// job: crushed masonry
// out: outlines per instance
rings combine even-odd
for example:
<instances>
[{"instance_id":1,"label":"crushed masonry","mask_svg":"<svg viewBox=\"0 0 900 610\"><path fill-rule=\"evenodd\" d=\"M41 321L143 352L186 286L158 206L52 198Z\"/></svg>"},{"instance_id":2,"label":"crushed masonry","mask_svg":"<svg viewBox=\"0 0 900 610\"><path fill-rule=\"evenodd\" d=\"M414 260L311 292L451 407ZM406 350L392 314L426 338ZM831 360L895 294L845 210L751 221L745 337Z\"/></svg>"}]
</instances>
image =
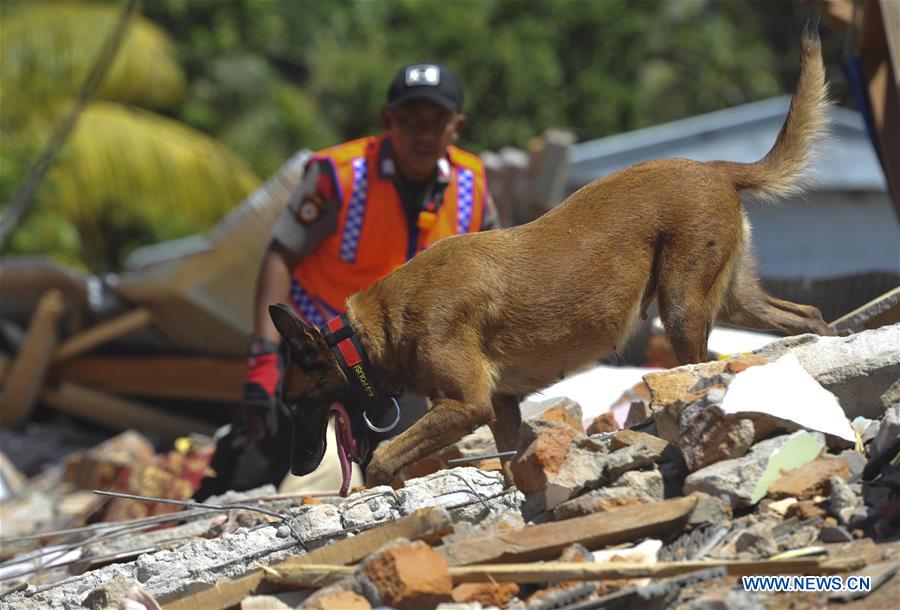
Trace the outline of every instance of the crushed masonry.
<instances>
[{"instance_id":1,"label":"crushed masonry","mask_svg":"<svg viewBox=\"0 0 900 610\"><path fill-rule=\"evenodd\" d=\"M490 438L482 429L407 471L394 485L360 490L343 499L329 494L277 494L273 486L209 499L222 509L170 506L171 512L151 508L135 520L102 520L111 500L90 493L92 486L108 485L134 465L165 465L138 434L132 432L72 456L55 469L19 484L0 504L0 608L31 610L82 608L304 608L318 610L389 608L427 610L610 607L711 608L822 607L841 598L838 593L749 593L734 588L736 575L872 574L878 586L852 607L888 607L900 594L896 565L900 550L900 410L897 381L899 324L840 338L792 337L735 358L650 373L640 385L645 396L624 409L635 429L619 429L621 419L585 422L577 402L561 398L528 405L512 467L516 485L507 488ZM468 465L453 467L446 461L466 457ZM264 510L224 509L234 503Z\"/></svg>"}]
</instances>

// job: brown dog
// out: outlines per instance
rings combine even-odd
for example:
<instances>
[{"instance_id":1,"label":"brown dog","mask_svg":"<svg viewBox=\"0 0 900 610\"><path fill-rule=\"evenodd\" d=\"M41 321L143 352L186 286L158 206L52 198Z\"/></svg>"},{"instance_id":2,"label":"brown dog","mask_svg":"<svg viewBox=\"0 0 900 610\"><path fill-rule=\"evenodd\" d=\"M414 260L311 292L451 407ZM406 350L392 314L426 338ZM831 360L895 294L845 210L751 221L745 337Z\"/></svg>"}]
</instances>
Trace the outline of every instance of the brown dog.
<instances>
[{"instance_id":1,"label":"brown dog","mask_svg":"<svg viewBox=\"0 0 900 610\"><path fill-rule=\"evenodd\" d=\"M366 471L367 485L389 483L400 468L452 443L482 424L490 424L499 451L515 450L520 420L517 400L593 363L625 343L635 323L655 297L675 353L682 364L705 361L709 331L716 320L754 329L771 329L790 334L809 332L832 334L816 308L776 299L759 288L749 250L750 227L742 209L739 193L769 200L799 192L814 143L826 130L826 87L818 34L809 30L803 35L801 75L786 120L771 151L761 161L749 164L668 159L638 164L593 182L538 219L523 226L446 238L347 302L347 319L369 360L362 383L377 379L387 394L403 389L431 399L433 407L413 426L377 450ZM294 417L293 473L302 475L317 468L325 449L324 429L330 415L337 416L338 450L344 465L366 459L369 443L363 408L348 385L360 371L344 373L321 331L305 326L286 305L270 306L272 319L286 342L289 354L282 394Z\"/></svg>"}]
</instances>

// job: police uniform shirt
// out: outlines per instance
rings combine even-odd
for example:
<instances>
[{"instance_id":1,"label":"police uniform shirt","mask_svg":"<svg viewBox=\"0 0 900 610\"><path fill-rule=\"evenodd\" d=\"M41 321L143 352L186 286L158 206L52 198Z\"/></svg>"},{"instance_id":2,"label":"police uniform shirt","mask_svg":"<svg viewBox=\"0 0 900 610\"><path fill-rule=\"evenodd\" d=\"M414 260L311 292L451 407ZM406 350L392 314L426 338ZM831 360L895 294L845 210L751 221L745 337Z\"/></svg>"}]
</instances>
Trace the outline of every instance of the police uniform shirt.
<instances>
[{"instance_id":1,"label":"police uniform shirt","mask_svg":"<svg viewBox=\"0 0 900 610\"><path fill-rule=\"evenodd\" d=\"M308 166L301 182L292 195L287 208L274 225L273 238L290 251L301 256L309 255L326 238L337 231L341 203L336 186L337 182L333 168L326 160L313 160ZM440 160L435 176L423 183L410 182L397 170L390 148L390 140L386 140L379 154L379 171L382 177L392 177L405 210L407 221L411 226L415 225L423 205L436 195L441 195L451 179L450 165L446 158ZM489 194L480 231L494 229L500 226L492 198Z\"/></svg>"}]
</instances>

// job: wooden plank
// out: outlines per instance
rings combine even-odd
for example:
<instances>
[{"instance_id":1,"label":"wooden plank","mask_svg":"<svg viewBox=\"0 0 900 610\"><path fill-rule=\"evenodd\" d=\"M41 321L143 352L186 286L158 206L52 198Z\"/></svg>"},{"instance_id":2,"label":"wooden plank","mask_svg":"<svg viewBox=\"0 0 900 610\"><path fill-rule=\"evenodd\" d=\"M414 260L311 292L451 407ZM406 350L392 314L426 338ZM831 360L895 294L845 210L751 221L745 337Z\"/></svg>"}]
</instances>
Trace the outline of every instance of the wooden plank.
<instances>
[{"instance_id":1,"label":"wooden plank","mask_svg":"<svg viewBox=\"0 0 900 610\"><path fill-rule=\"evenodd\" d=\"M787 560L761 560L757 561L727 560L681 561L652 564L632 564L625 562L572 563L560 562L521 564L506 564L454 567L449 569L454 583L479 582L553 583L574 580L625 579L648 577L653 578L670 577L710 568L725 567L729 575L735 576L765 574L824 574L852 570L865 566L865 558L860 557L832 559L814 558Z\"/></svg>"},{"instance_id":2,"label":"wooden plank","mask_svg":"<svg viewBox=\"0 0 900 610\"><path fill-rule=\"evenodd\" d=\"M522 529L498 535L479 538L448 544L438 549L444 556L450 566L459 566L480 563L523 562L556 559L564 548L574 543L579 543L592 550L648 537L674 534L682 529L696 500L692 498L677 498L651 504L624 507L605 512L579 517L557 522L528 526Z\"/></svg>"},{"instance_id":3,"label":"wooden plank","mask_svg":"<svg viewBox=\"0 0 900 610\"><path fill-rule=\"evenodd\" d=\"M454 583L511 582L522 584L555 583L569 581L585 581L611 579L656 578L672 577L705 569L724 567L729 575L738 576L766 574L771 575L803 574L813 575L835 573L858 569L865 565L865 557L836 558L814 558L783 560L718 560L664 562L653 564L633 564L626 562L571 563L567 562L492 564L450 567L449 572ZM279 584L296 588L313 588L323 586L354 573L355 567L329 564L298 564L287 567L279 566L267 571L272 572L268 579Z\"/></svg>"},{"instance_id":4,"label":"wooden plank","mask_svg":"<svg viewBox=\"0 0 900 610\"><path fill-rule=\"evenodd\" d=\"M0 409L0 426L15 426L25 421L30 414L41 389L45 375L49 367L58 339L58 322L65 309L64 297L61 291L54 289L48 291L42 296L30 321L25 341L9 368L8 378L5 384Z\"/></svg>"},{"instance_id":5,"label":"wooden plank","mask_svg":"<svg viewBox=\"0 0 900 610\"><path fill-rule=\"evenodd\" d=\"M121 430L135 429L141 432L155 433L172 438L198 432L211 435L215 430L215 426L207 422L165 412L151 406L115 396L89 388L65 382L57 389L47 389L41 395L41 401L57 410L77 416L112 429Z\"/></svg>"},{"instance_id":6,"label":"wooden plank","mask_svg":"<svg viewBox=\"0 0 900 610\"><path fill-rule=\"evenodd\" d=\"M829 324L836 331L845 331L860 332L867 329L873 329L898 322L900 322L900 287L897 287L865 304Z\"/></svg>"},{"instance_id":7,"label":"wooden plank","mask_svg":"<svg viewBox=\"0 0 900 610\"><path fill-rule=\"evenodd\" d=\"M54 361L58 362L88 351L101 344L135 331L149 324L153 317L149 309L145 307L140 307L115 318L96 325L66 340L58 349L54 355Z\"/></svg>"},{"instance_id":8,"label":"wooden plank","mask_svg":"<svg viewBox=\"0 0 900 610\"><path fill-rule=\"evenodd\" d=\"M246 361L242 359L225 359L202 357L159 356L143 357L132 357L85 356L53 366L51 376L62 381L85 385L109 392L134 396L230 402L237 402L241 399L244 379L246 375Z\"/></svg>"},{"instance_id":9,"label":"wooden plank","mask_svg":"<svg viewBox=\"0 0 900 610\"><path fill-rule=\"evenodd\" d=\"M889 22L894 15L882 13L882 7L887 5L877 0L862 0L862 19L858 36L858 43L865 81L868 91L868 99L880 146L882 168L885 174L896 211L900 216L900 138L896 138L900 130L900 84L896 79L896 66L892 66L892 55L891 42L888 32L894 26Z\"/></svg>"},{"instance_id":10,"label":"wooden plank","mask_svg":"<svg viewBox=\"0 0 900 610\"><path fill-rule=\"evenodd\" d=\"M444 508L425 508L399 520L381 525L352 537L318 549L304 556L294 557L267 566L266 570L279 569L292 569L305 564L320 564L343 565L357 562L389 541L400 537L412 540L445 534L452 530L452 520ZM232 580L223 580L208 588L174 599L160 599L165 610L218 610L238 605L248 595L272 590L273 584L264 582L268 578L264 569L256 569L243 576Z\"/></svg>"}]
</instances>

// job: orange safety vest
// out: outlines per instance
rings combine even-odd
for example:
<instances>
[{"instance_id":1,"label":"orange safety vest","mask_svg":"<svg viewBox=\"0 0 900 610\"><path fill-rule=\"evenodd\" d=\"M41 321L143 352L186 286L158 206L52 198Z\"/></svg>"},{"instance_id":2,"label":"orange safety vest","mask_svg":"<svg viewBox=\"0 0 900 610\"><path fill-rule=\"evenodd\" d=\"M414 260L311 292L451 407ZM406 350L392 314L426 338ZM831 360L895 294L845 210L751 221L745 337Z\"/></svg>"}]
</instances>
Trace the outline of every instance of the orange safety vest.
<instances>
[{"instance_id":1,"label":"orange safety vest","mask_svg":"<svg viewBox=\"0 0 900 610\"><path fill-rule=\"evenodd\" d=\"M480 230L488 198L484 166L478 157L452 146L448 150L451 173L442 204L430 229L425 230L409 226L403 204L391 177L380 175L379 153L387 135L359 139L318 152L311 158L329 161L335 171L341 206L337 229L310 254L303 257L293 270L291 297L295 308L308 323L320 326L329 319L345 311L345 301L350 295L366 288L407 261L410 256L410 239L417 239L415 253L421 252L440 238Z\"/></svg>"}]
</instances>

